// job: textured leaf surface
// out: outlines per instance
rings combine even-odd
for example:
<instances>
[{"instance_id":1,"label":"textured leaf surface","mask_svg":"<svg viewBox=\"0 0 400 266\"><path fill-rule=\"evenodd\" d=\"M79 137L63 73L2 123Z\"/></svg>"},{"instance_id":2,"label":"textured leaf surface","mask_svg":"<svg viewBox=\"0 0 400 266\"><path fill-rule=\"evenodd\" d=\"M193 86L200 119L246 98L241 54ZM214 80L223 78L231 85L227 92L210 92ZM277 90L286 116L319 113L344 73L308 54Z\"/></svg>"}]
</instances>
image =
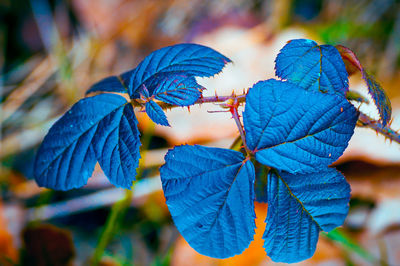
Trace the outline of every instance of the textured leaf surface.
<instances>
[{"instance_id":1,"label":"textured leaf surface","mask_svg":"<svg viewBox=\"0 0 400 266\"><path fill-rule=\"evenodd\" d=\"M377 108L380 116L380 120L381 120L383 126L386 126L389 121L390 121L392 112L391 103L388 97L385 92L380 85L374 78L373 76L369 74L365 71L363 71L363 77L367 84L369 93L372 97Z\"/></svg>"},{"instance_id":2,"label":"textured leaf surface","mask_svg":"<svg viewBox=\"0 0 400 266\"><path fill-rule=\"evenodd\" d=\"M129 90L129 95L133 98L139 98L138 92L144 83L152 96L155 90L165 90L159 84L165 83L170 91L173 85L177 86L183 82L176 83L175 80L179 80L181 76L194 77L210 77L220 72L227 62L231 60L211 48L195 44L179 44L172 46L166 47L153 52L140 63L133 73L130 81ZM190 86L189 90L190 92L194 80L188 80ZM182 84L188 85L186 82Z\"/></svg>"},{"instance_id":3,"label":"textured leaf surface","mask_svg":"<svg viewBox=\"0 0 400 266\"><path fill-rule=\"evenodd\" d=\"M293 173L299 173L312 172L331 164L341 156L353 134L358 115L357 111L344 97L316 92L306 91L289 82L270 80L258 82L250 90L246 97L246 104L243 118L247 144L250 149L256 152L256 159L263 164Z\"/></svg>"},{"instance_id":4,"label":"textured leaf surface","mask_svg":"<svg viewBox=\"0 0 400 266\"><path fill-rule=\"evenodd\" d=\"M373 76L368 73L361 64L359 60L351 49L340 45L337 46L337 48L341 55L346 66L346 69L349 75L359 70L368 87L368 91L372 98L378 110L381 122L383 126L387 125L391 118L392 109L390 100L383 89Z\"/></svg>"},{"instance_id":5,"label":"textured leaf surface","mask_svg":"<svg viewBox=\"0 0 400 266\"><path fill-rule=\"evenodd\" d=\"M361 64L356 56L353 51L346 47L341 45L337 45L334 47L336 47L340 54L342 58L346 68L346 70L348 73L348 75L351 75L358 71L362 71L363 69L362 65Z\"/></svg>"},{"instance_id":6,"label":"textured leaf surface","mask_svg":"<svg viewBox=\"0 0 400 266\"><path fill-rule=\"evenodd\" d=\"M250 161L246 161L240 152L225 149L186 145L177 147L168 152L165 158L166 164L161 167L160 171L163 188L167 204L176 226L188 243L198 252L205 255L218 258L224 258L239 254L248 247L253 238L255 226L254 199L254 167Z\"/></svg>"},{"instance_id":7,"label":"textured leaf surface","mask_svg":"<svg viewBox=\"0 0 400 266\"><path fill-rule=\"evenodd\" d=\"M95 92L112 92L123 93L127 93L127 90L129 82L130 77L133 71L134 70L130 70L118 76L113 76L107 77L92 85L86 93L87 94Z\"/></svg>"},{"instance_id":8,"label":"textured leaf surface","mask_svg":"<svg viewBox=\"0 0 400 266\"><path fill-rule=\"evenodd\" d=\"M332 93L337 93L344 95L348 88L348 75L344 64L340 54L334 46L326 45L319 45L313 41L305 39L297 39L288 42L280 51L275 62L276 75L282 79L286 79L308 90Z\"/></svg>"},{"instance_id":9,"label":"textured leaf surface","mask_svg":"<svg viewBox=\"0 0 400 266\"><path fill-rule=\"evenodd\" d=\"M164 112L160 106L156 103L154 101L150 100L145 105L145 110L150 119L157 124L159 124L165 126L170 126L166 116Z\"/></svg>"},{"instance_id":10,"label":"textured leaf surface","mask_svg":"<svg viewBox=\"0 0 400 266\"><path fill-rule=\"evenodd\" d=\"M97 159L103 171L113 185L129 189L132 185L132 181L134 181L136 176L136 169L138 166L140 157L139 148L141 144L140 141L140 133L137 127L138 122L133 111L132 105L128 104L123 107L119 108L111 113L99 122L97 131L93 139L93 145Z\"/></svg>"},{"instance_id":11,"label":"textured leaf surface","mask_svg":"<svg viewBox=\"0 0 400 266\"><path fill-rule=\"evenodd\" d=\"M181 106L186 106L194 104L201 94L204 88L197 83L194 77L176 75L174 79L167 78L157 85L157 87L154 92L155 99L157 99L169 104Z\"/></svg>"},{"instance_id":12,"label":"textured leaf surface","mask_svg":"<svg viewBox=\"0 0 400 266\"><path fill-rule=\"evenodd\" d=\"M268 198L267 197L267 178L269 170L268 169L265 165L263 165L256 161L255 164L255 185L254 189L255 191L256 201L262 203L267 203Z\"/></svg>"},{"instance_id":13,"label":"textured leaf surface","mask_svg":"<svg viewBox=\"0 0 400 266\"><path fill-rule=\"evenodd\" d=\"M127 141L126 127L126 121L116 115L119 114L125 116L129 113L134 117L124 119L135 120L133 110L125 106L127 102L124 98L118 95L110 94L103 94L83 99L78 102L62 117L52 126L38 151L35 163L35 178L38 184L42 186L59 190L67 190L84 186L92 173L96 162L96 153L102 167L112 182L117 185L121 186L125 183L119 183L114 180L114 176L108 175L105 164L112 166L118 163L115 159L114 155L102 153L99 149L102 149L98 142L102 137L98 135L107 133L106 128L115 125L119 120L121 123L117 131L122 139L122 141ZM109 135L104 151L110 150L109 146L115 139L111 140L110 137L115 135ZM138 136L134 134L129 137L135 140L130 140L129 147L133 148L132 142L138 140ZM138 156L139 144L135 150L130 151L134 156ZM97 145L92 145L92 140L96 140ZM104 158L111 156L109 162ZM121 150L113 151L121 154ZM136 124L131 124L131 126L136 126ZM125 159L132 159L128 157Z\"/></svg>"},{"instance_id":14,"label":"textured leaf surface","mask_svg":"<svg viewBox=\"0 0 400 266\"><path fill-rule=\"evenodd\" d=\"M263 237L265 241L264 246L268 255L273 261L290 263L297 262L310 258L314 254L320 230L329 231L342 224L348 212L350 195L350 187L343 175L334 169L327 168L317 173L309 174L297 175L281 172L278 175L271 171L268 178L268 212L266 220L266 229Z\"/></svg>"}]
</instances>

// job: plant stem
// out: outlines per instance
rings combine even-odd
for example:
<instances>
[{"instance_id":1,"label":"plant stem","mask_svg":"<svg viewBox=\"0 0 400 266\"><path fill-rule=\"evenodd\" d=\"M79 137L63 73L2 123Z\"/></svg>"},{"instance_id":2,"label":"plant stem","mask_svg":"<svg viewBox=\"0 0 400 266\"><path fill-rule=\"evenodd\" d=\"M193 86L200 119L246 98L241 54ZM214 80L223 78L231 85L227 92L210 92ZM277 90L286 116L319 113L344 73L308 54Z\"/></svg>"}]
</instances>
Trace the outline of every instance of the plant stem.
<instances>
[{"instance_id":1,"label":"plant stem","mask_svg":"<svg viewBox=\"0 0 400 266\"><path fill-rule=\"evenodd\" d=\"M365 249L359 244L353 240L352 240L350 236L348 236L344 230L337 228L327 233L323 232L322 235L326 237L328 239L335 242L340 244L344 249L355 253L367 261L373 263L379 262L379 259L375 258L375 256Z\"/></svg>"},{"instance_id":2,"label":"plant stem","mask_svg":"<svg viewBox=\"0 0 400 266\"><path fill-rule=\"evenodd\" d=\"M358 126L371 128L372 129L381 134L392 141L394 141L399 144L400 144L400 134L388 126L384 126L378 121L374 120L368 116L362 113L361 112L359 118L358 122Z\"/></svg>"},{"instance_id":3,"label":"plant stem","mask_svg":"<svg viewBox=\"0 0 400 266\"><path fill-rule=\"evenodd\" d=\"M197 100L195 104L208 103L224 102L230 99L236 99L237 103L241 103L245 101L246 94L242 94L240 95L222 96L214 96L202 97Z\"/></svg>"},{"instance_id":4,"label":"plant stem","mask_svg":"<svg viewBox=\"0 0 400 266\"><path fill-rule=\"evenodd\" d=\"M239 102L237 103L241 103L245 102L246 93L241 95L219 96L213 96L201 97L193 104L191 105L195 105L205 103L220 103L225 102L229 100L233 100ZM158 102L158 105L163 109L170 109L176 107L180 107L180 106L168 104L163 102ZM142 105L141 103L135 100L132 100L131 103L134 107L141 107Z\"/></svg>"},{"instance_id":5,"label":"plant stem","mask_svg":"<svg viewBox=\"0 0 400 266\"><path fill-rule=\"evenodd\" d=\"M388 126L383 126L380 122L373 119L362 113L360 114L357 126L366 127L370 128L374 130L378 133L383 135L392 141L400 144L400 133L394 130ZM193 105L205 103L221 103L226 102L230 100L239 104L245 102L246 94L237 95L233 95L227 96L214 96L202 97L197 100ZM179 106L167 104L163 102L159 102L159 104L162 109L170 109ZM141 106L141 104L133 100L132 103L133 106ZM230 107L227 103L225 107Z\"/></svg>"},{"instance_id":6,"label":"plant stem","mask_svg":"<svg viewBox=\"0 0 400 266\"><path fill-rule=\"evenodd\" d=\"M123 213L123 211L127 209L131 202L133 194L131 190L126 190L124 198L114 204L108 217L103 231L101 235L91 262L91 265L95 266L98 265L108 244L112 239L114 235L119 219Z\"/></svg>"},{"instance_id":7,"label":"plant stem","mask_svg":"<svg viewBox=\"0 0 400 266\"><path fill-rule=\"evenodd\" d=\"M234 105L234 106L230 108L230 110L232 114L232 118L234 119L240 134L241 140L242 138L243 145L245 149L248 156L252 153L248 147L246 142L245 133L243 129L243 126L240 120L237 108L237 105Z\"/></svg>"},{"instance_id":8,"label":"plant stem","mask_svg":"<svg viewBox=\"0 0 400 266\"><path fill-rule=\"evenodd\" d=\"M132 200L134 187L135 187L136 181L134 181L132 185L131 190L125 190L125 194L124 198L117 202L113 205L109 214L103 231L100 237L94 254L91 263L92 266L98 265L102 257L107 246L114 236L121 219L123 219L125 211L129 208ZM139 166L137 170L136 180L139 180L143 175L144 166L144 162L146 157L146 153L150 145L151 139L153 135L155 126L152 122L144 131L144 136L142 140L142 145L141 158L139 161Z\"/></svg>"}]
</instances>

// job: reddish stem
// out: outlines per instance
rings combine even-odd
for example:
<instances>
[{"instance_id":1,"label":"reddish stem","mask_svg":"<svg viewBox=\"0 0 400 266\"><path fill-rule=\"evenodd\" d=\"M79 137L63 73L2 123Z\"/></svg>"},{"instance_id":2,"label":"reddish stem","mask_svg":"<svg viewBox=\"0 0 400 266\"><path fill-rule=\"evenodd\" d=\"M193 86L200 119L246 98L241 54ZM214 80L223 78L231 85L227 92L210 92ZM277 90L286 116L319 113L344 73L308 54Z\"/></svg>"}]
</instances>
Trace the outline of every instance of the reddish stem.
<instances>
[{"instance_id":1,"label":"reddish stem","mask_svg":"<svg viewBox=\"0 0 400 266\"><path fill-rule=\"evenodd\" d=\"M243 95L220 96L214 96L202 97L198 99L195 103L196 104L207 103L211 103L224 102L231 99L236 99L238 103L244 102L245 100L246 94L241 94Z\"/></svg>"},{"instance_id":2,"label":"reddish stem","mask_svg":"<svg viewBox=\"0 0 400 266\"><path fill-rule=\"evenodd\" d=\"M384 126L378 121L374 120L366 115L362 113L360 113L358 124L359 126L368 127L383 135L387 138L400 144L400 137L399 133L392 129L387 125L388 126Z\"/></svg>"},{"instance_id":3,"label":"reddish stem","mask_svg":"<svg viewBox=\"0 0 400 266\"><path fill-rule=\"evenodd\" d=\"M366 127L370 128L383 135L392 141L400 144L400 134L394 130L388 125L384 126L378 121L374 120L361 112L358 121L358 126ZM197 100L193 105L197 104L208 103L216 103L229 102L223 106L230 108L235 105L239 106L239 104L245 102L246 93L241 95L219 96L214 96L202 97ZM243 129L240 122L236 106L236 109L230 110L237 125L239 124L238 128L245 148L250 155L251 153L246 144ZM171 108L179 106L172 105L161 102L159 104L161 108L166 109ZM131 101L132 105L137 106L142 106L140 102L135 101Z\"/></svg>"},{"instance_id":4,"label":"reddish stem","mask_svg":"<svg viewBox=\"0 0 400 266\"><path fill-rule=\"evenodd\" d=\"M245 136L245 134L242 123L241 124L240 118L238 112L238 108L239 104L237 100L236 99L230 107L230 111L239 131L243 144L244 147L248 157L251 153L252 154L251 150L248 148Z\"/></svg>"}]
</instances>

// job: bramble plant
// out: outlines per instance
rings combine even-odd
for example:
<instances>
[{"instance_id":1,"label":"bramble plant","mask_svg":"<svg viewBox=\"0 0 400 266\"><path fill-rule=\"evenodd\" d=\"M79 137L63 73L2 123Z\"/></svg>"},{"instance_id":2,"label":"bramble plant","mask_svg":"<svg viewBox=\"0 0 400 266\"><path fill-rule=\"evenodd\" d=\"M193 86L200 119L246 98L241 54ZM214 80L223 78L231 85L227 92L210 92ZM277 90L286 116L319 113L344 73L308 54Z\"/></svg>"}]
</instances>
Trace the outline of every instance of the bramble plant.
<instances>
[{"instance_id":1,"label":"bramble plant","mask_svg":"<svg viewBox=\"0 0 400 266\"><path fill-rule=\"evenodd\" d=\"M195 44L180 44L160 49L150 54L134 69L120 75L106 78L92 86L87 92L100 94L80 100L51 128L39 149L35 163L35 179L39 185L58 190L67 190L85 185L97 161L113 185L129 189L134 181L140 157L140 136L134 111L135 107L141 107L156 124L170 126L163 109L212 102L218 102L231 113L240 134L241 147L237 150L190 145L176 146L165 155L165 164L159 169L167 205L177 228L189 244L199 253L216 258L227 258L243 252L253 239L255 226L254 200L268 202L264 248L273 261L291 263L308 259L314 254L320 231L329 231L343 224L349 208L350 188L343 175L331 166L344 152L356 126L367 126L398 142L398 134L390 129L391 108L389 99L374 78L366 72L352 51L342 46L319 45L311 40L299 39L290 41L283 47L276 59L276 74L281 80L271 79L258 82L243 95L202 97L203 87L196 82L195 77L210 77L220 72L230 59L208 47ZM375 121L357 110L348 100L365 101L362 95L349 91L348 76L356 71L361 72L380 115L379 121ZM245 104L242 122L237 108ZM129 100L116 93L129 94Z\"/></svg>"}]
</instances>

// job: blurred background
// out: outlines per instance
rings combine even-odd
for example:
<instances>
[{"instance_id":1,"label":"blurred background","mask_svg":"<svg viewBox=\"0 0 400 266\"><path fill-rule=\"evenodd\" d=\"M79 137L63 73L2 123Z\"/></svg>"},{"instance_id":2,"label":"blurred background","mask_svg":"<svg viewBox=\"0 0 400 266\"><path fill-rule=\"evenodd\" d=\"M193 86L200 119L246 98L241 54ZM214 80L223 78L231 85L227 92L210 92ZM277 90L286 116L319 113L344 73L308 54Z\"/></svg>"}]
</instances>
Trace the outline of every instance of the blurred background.
<instances>
[{"instance_id":1,"label":"blurred background","mask_svg":"<svg viewBox=\"0 0 400 266\"><path fill-rule=\"evenodd\" d=\"M213 259L200 255L187 244L174 227L161 190L158 169L168 148L181 143L195 143L218 147L229 147L239 133L228 113L207 113L219 109L218 105L206 104L188 109L176 108L166 113L172 128L154 126L142 112L137 114L142 135L143 148L139 179L131 193L111 186L98 166L86 187L66 192L58 192L39 188L33 180L33 160L38 146L52 124L74 103L82 97L91 84L107 76L118 74L133 68L149 53L159 48L181 42L192 42L210 46L233 60L217 77L198 81L208 88L204 95L228 95L234 90L239 94L259 80L274 77L274 60L279 50L289 39L308 38L323 44L341 44L352 49L366 68L376 76L392 101L393 115L392 128L400 129L400 0L233 0L229 1L183 0L0 0L0 118L1 128L0 159L0 265L87 265L93 257L104 265L272 265L263 248L262 236L267 209L267 204L256 204L257 226L255 240L243 254L224 260ZM298 265L400 265L400 146L368 129L358 128L348 148L336 165L344 174L352 187L351 211L343 227L329 234L321 235L314 258ZM365 93L365 87L360 76L356 75L350 79L351 88ZM373 117L377 117L375 107L364 103L361 108Z\"/></svg>"}]
</instances>

